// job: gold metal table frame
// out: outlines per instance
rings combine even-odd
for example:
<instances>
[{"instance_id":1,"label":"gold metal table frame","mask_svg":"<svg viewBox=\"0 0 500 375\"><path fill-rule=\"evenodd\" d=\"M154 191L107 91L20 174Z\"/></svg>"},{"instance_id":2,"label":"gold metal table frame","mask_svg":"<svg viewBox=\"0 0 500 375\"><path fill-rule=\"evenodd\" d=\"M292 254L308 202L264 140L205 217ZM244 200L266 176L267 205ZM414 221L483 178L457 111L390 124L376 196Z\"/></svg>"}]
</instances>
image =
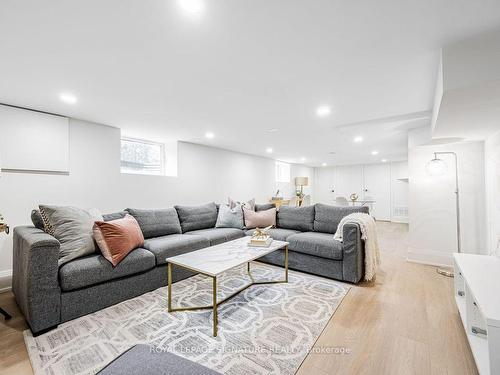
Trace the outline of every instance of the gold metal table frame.
<instances>
[{"instance_id":1,"label":"gold metal table frame","mask_svg":"<svg viewBox=\"0 0 500 375\"><path fill-rule=\"evenodd\" d=\"M198 310L213 309L213 336L216 337L218 332L218 314L217 310L218 306L250 287L254 285L288 283L288 246L285 246L285 262L284 266L285 270L285 279L283 280L255 281L251 273L250 261L247 262L247 272L251 280L251 283L239 289L223 299L217 302L217 276L209 275L182 265L175 264L176 266L187 269L191 271L199 273L212 278L212 294L213 300L212 305L204 306L193 306L172 308L172 267L173 265L170 261L167 266L168 286L168 312Z\"/></svg>"}]
</instances>

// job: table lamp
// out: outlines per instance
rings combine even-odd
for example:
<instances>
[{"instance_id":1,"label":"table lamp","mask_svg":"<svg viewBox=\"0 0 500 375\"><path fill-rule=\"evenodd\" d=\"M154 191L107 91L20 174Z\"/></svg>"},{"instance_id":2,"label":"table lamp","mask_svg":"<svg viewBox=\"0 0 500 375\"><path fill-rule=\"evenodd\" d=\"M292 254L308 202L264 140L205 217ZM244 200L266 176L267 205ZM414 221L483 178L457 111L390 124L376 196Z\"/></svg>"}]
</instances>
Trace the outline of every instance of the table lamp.
<instances>
[{"instance_id":1,"label":"table lamp","mask_svg":"<svg viewBox=\"0 0 500 375\"><path fill-rule=\"evenodd\" d=\"M302 199L304 196L303 191L303 187L306 186L308 186L308 177L295 177L295 185L296 187L300 186L300 194L298 202L297 202L300 207L302 203Z\"/></svg>"},{"instance_id":2,"label":"table lamp","mask_svg":"<svg viewBox=\"0 0 500 375\"><path fill-rule=\"evenodd\" d=\"M300 186L300 190L302 194L303 192L303 188L304 186L308 186L308 177L295 177L295 186Z\"/></svg>"}]
</instances>

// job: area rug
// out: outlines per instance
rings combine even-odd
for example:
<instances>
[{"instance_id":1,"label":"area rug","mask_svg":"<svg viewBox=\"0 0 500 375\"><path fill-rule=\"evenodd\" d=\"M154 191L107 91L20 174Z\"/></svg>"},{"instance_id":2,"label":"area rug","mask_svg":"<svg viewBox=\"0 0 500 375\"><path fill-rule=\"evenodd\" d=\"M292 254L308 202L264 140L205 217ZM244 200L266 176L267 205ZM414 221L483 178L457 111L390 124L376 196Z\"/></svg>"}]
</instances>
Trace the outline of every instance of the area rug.
<instances>
[{"instance_id":1,"label":"area rug","mask_svg":"<svg viewBox=\"0 0 500 375\"><path fill-rule=\"evenodd\" d=\"M224 374L291 374L295 373L349 289L348 285L331 280L302 273L290 271L288 284L272 284L252 286L219 306L219 322L218 337L212 337L212 312L208 310L167 313L167 288L163 287L135 298L62 324L58 328L34 338L29 330L23 332L31 363L36 375L47 374L62 375L95 374L123 352L138 343L149 344L153 353L172 352ZM200 274L173 284L173 306L210 305L212 280ZM218 281L218 298L221 299L250 282L244 267L228 271ZM253 262L252 271L255 280L283 279L284 269Z\"/></svg>"}]
</instances>

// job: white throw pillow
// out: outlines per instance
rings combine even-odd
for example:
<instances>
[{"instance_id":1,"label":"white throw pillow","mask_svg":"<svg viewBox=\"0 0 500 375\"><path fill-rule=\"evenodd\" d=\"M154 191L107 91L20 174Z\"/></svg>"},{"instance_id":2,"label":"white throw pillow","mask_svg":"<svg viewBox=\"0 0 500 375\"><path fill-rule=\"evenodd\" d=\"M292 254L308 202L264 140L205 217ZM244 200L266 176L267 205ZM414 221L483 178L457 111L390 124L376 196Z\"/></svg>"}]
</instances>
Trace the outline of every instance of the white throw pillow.
<instances>
[{"instance_id":1,"label":"white throw pillow","mask_svg":"<svg viewBox=\"0 0 500 375\"><path fill-rule=\"evenodd\" d=\"M234 209L237 205L241 205L241 207L247 209L255 211L255 198L253 198L244 203L242 202L235 201L231 198L229 196L228 200L228 204L229 208Z\"/></svg>"}]
</instances>

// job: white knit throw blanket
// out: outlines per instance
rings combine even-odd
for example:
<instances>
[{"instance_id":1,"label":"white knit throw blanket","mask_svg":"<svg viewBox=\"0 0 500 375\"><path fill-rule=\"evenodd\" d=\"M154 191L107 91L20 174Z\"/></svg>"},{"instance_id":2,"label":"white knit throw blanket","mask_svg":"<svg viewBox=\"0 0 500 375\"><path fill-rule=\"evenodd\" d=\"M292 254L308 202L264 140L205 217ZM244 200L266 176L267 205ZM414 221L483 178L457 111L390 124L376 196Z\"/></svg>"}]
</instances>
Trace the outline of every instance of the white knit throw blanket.
<instances>
[{"instance_id":1,"label":"white knit throw blanket","mask_svg":"<svg viewBox=\"0 0 500 375\"><path fill-rule=\"evenodd\" d=\"M380 264L380 255L377 237L375 222L373 218L369 215L364 213L353 213L344 217L339 224L336 232L334 236L336 240L342 241L344 223L355 223L359 225L361 230L361 237L365 242L365 274L364 279L368 281L372 280L376 273L377 269Z\"/></svg>"}]
</instances>

